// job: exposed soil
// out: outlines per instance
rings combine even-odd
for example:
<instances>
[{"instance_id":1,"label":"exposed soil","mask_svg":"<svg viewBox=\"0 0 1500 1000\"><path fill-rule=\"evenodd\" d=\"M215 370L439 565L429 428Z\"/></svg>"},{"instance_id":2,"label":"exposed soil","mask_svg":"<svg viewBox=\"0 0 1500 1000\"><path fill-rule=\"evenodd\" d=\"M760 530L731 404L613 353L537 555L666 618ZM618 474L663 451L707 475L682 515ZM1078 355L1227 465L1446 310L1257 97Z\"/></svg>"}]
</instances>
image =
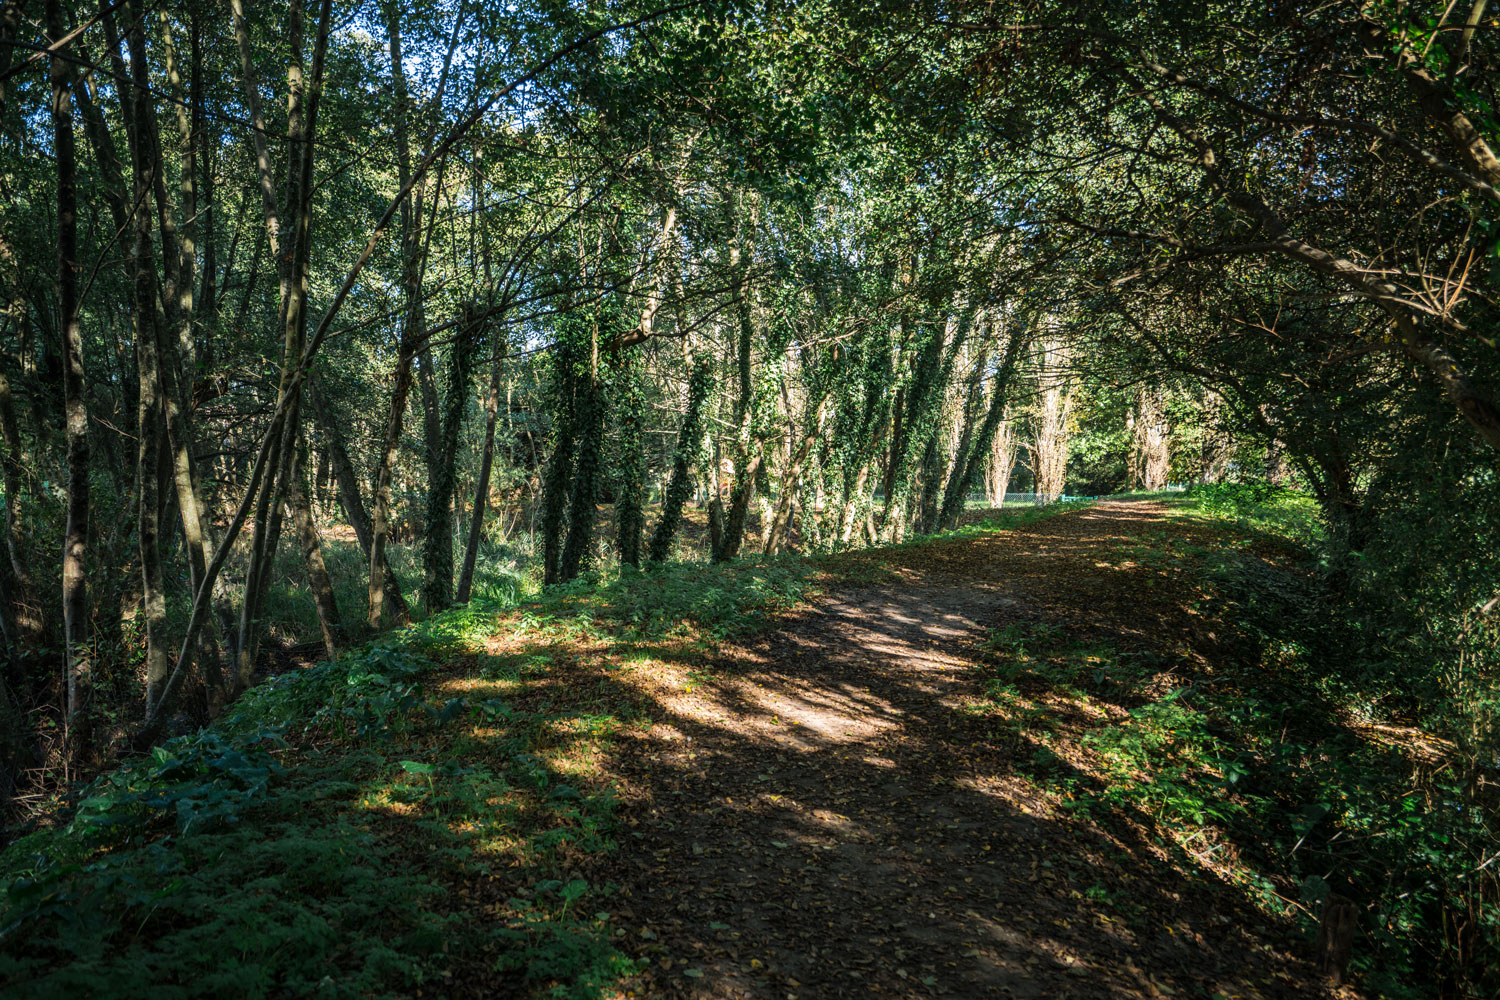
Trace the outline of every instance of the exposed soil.
<instances>
[{"instance_id":1,"label":"exposed soil","mask_svg":"<svg viewBox=\"0 0 1500 1000\"><path fill-rule=\"evenodd\" d=\"M1014 622L1041 623L1109 638L1122 648L1214 643L1188 609L1192 582L1104 557L1163 516L1151 502L1109 502L1003 533L880 553L898 562L896 582L837 590L760 640L720 649L710 670L653 693L667 719L625 744L616 767L624 794L622 846L593 876L624 887L616 909L624 948L652 963L625 988L637 996L752 997L932 996L1091 997L1304 997L1326 995L1304 953L1210 869L1197 866L1141 822L1112 818L1107 829L1064 808L1059 796L1028 776L1029 744L996 738L984 715L965 710L982 682L975 645L995 628Z\"/></svg>"}]
</instances>

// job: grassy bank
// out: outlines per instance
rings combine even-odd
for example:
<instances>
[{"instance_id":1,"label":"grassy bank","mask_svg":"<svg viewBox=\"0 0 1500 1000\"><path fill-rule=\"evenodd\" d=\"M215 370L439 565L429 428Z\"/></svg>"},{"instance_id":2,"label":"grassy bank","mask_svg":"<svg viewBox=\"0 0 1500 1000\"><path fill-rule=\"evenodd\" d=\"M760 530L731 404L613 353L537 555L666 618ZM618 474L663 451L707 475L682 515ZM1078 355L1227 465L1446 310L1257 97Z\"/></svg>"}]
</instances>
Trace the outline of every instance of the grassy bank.
<instances>
[{"instance_id":1,"label":"grassy bank","mask_svg":"<svg viewBox=\"0 0 1500 1000\"><path fill-rule=\"evenodd\" d=\"M1350 623L1321 569L1317 509L1309 498L1285 491L1219 488L1159 499L1168 516L1096 554L1098 568L1129 578L1152 634L1128 637L1117 630L1032 622L995 629L983 646L985 693L970 709L992 720L994 739L1013 743L1035 779L1060 795L1071 809L1106 823L1124 822L1149 831L1183 871L1204 873L1238 888L1265 912L1300 924L1309 950L1328 900L1346 901L1359 914L1352 969L1368 994L1391 998L1492 995L1500 986L1488 956L1500 956L1500 917L1486 860L1494 860L1495 816L1462 787L1447 742L1406 713L1401 692L1372 682ZM1128 924L1148 919L1129 900L1100 891L1099 901Z\"/></svg>"},{"instance_id":2,"label":"grassy bank","mask_svg":"<svg viewBox=\"0 0 1500 1000\"><path fill-rule=\"evenodd\" d=\"M387 635L340 659L274 678L251 692L212 728L176 740L92 784L61 825L21 838L3 854L5 893L0 979L7 996L386 996L487 991L520 980L531 992L587 997L630 964L610 945L609 887L587 879L588 862L615 844L613 791L600 766L621 730L650 723L649 709L618 676L662 658L691 659L725 637L755 628L808 593L816 572L805 560L785 559L717 567L688 563L582 581L518 603L514 577L485 599Z\"/></svg>"}]
</instances>

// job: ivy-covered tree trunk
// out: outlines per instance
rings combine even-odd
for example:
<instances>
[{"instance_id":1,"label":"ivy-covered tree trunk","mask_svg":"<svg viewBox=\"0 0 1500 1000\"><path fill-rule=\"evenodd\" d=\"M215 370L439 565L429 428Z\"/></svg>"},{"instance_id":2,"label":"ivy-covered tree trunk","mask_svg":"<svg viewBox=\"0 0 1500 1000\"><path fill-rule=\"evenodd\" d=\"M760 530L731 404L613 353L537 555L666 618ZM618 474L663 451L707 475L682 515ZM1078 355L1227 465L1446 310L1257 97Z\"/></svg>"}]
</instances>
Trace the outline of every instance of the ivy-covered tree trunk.
<instances>
[{"instance_id":1,"label":"ivy-covered tree trunk","mask_svg":"<svg viewBox=\"0 0 1500 1000\"><path fill-rule=\"evenodd\" d=\"M576 450L568 511L568 531L560 556L558 572L559 582L569 582L591 564L593 536L597 521L597 506L602 486L603 436L606 406L602 386L595 371L579 387L576 416Z\"/></svg>"},{"instance_id":2,"label":"ivy-covered tree trunk","mask_svg":"<svg viewBox=\"0 0 1500 1000\"><path fill-rule=\"evenodd\" d=\"M691 472L701 439L703 410L712 384L712 369L706 360L700 360L694 367L690 377L686 410L678 434L671 475L662 502L662 511L649 543L648 558L653 564L665 561L670 554L672 542L680 525L683 508L692 490Z\"/></svg>"},{"instance_id":3,"label":"ivy-covered tree trunk","mask_svg":"<svg viewBox=\"0 0 1500 1000\"><path fill-rule=\"evenodd\" d=\"M967 497L981 483L987 455L991 452L991 445L1004 418L1011 388L1022 351L1030 338L1024 326L1017 324L1011 333L1003 356L992 380L990 403L979 432L966 441L955 458L953 475L950 479L939 516L939 526L950 529L957 527ZM1009 479L1008 470L1005 479Z\"/></svg>"},{"instance_id":4,"label":"ivy-covered tree trunk","mask_svg":"<svg viewBox=\"0 0 1500 1000\"><path fill-rule=\"evenodd\" d=\"M926 448L940 405L942 395L946 326L922 332L923 340L917 350L917 356L910 386L904 394L904 408L898 408L886 469L884 505L876 525L877 534L894 541L904 534L906 516L911 503L911 486L915 473L921 468L916 449Z\"/></svg>"},{"instance_id":5,"label":"ivy-covered tree trunk","mask_svg":"<svg viewBox=\"0 0 1500 1000\"><path fill-rule=\"evenodd\" d=\"M424 600L430 613L450 606L453 601L453 556L454 528L453 503L456 481L455 463L463 415L468 401L469 383L482 320L466 306L466 316L452 347L452 357L436 452L431 461L424 544Z\"/></svg>"},{"instance_id":6,"label":"ivy-covered tree trunk","mask_svg":"<svg viewBox=\"0 0 1500 1000\"><path fill-rule=\"evenodd\" d=\"M617 421L619 456L617 464L619 479L616 504L617 548L621 564L639 567L644 520L645 488L645 442L642 425L646 415L643 387L644 371L640 361L640 347L623 348L616 375L618 387Z\"/></svg>"},{"instance_id":7,"label":"ivy-covered tree trunk","mask_svg":"<svg viewBox=\"0 0 1500 1000\"><path fill-rule=\"evenodd\" d=\"M578 417L577 412L579 347L574 330L562 322L554 349L550 395L553 402L554 441L543 478L542 511L539 527L542 537L544 584L562 583L561 568L564 534L568 516L569 486L572 481Z\"/></svg>"},{"instance_id":8,"label":"ivy-covered tree trunk","mask_svg":"<svg viewBox=\"0 0 1500 1000\"><path fill-rule=\"evenodd\" d=\"M755 384L752 357L755 336L754 291L750 278L753 259L755 214L752 209L751 218L744 233L743 245L731 249L731 266L739 265L738 336L736 346L737 394L735 404L735 474L727 511L723 511L721 531L713 538L711 560L717 564L737 557L743 541L746 520L756 486L756 477L763 459L760 443L756 438L754 425L756 416Z\"/></svg>"},{"instance_id":9,"label":"ivy-covered tree trunk","mask_svg":"<svg viewBox=\"0 0 1500 1000\"><path fill-rule=\"evenodd\" d=\"M794 504L798 493L803 469L815 446L821 438L825 414L831 394L825 393L809 419L806 432L790 456L782 475L780 490L766 535L765 553L769 555L785 549L790 543Z\"/></svg>"},{"instance_id":10,"label":"ivy-covered tree trunk","mask_svg":"<svg viewBox=\"0 0 1500 1000\"><path fill-rule=\"evenodd\" d=\"M456 601L461 604L468 602L471 595L473 578L486 515L494 460L499 401L507 339L502 330L496 329L492 334L493 340L490 376L485 405L485 434L481 454L480 470L470 519L464 556L456 591Z\"/></svg>"},{"instance_id":11,"label":"ivy-covered tree trunk","mask_svg":"<svg viewBox=\"0 0 1500 1000\"><path fill-rule=\"evenodd\" d=\"M934 429L928 436L920 467L922 487L917 505L916 531L920 534L929 534L936 530L940 496L946 468L941 451L939 430Z\"/></svg>"}]
</instances>

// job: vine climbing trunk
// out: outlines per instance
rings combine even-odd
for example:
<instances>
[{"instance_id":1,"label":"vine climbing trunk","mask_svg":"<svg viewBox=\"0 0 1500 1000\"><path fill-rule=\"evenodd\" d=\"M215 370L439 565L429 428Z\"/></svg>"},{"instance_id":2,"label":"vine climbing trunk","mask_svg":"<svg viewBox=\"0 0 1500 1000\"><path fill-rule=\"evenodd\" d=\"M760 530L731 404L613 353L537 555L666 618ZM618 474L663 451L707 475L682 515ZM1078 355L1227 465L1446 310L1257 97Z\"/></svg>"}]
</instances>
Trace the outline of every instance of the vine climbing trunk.
<instances>
[{"instance_id":1,"label":"vine climbing trunk","mask_svg":"<svg viewBox=\"0 0 1500 1000\"><path fill-rule=\"evenodd\" d=\"M736 349L737 394L735 406L735 473L728 508L723 517L721 531L712 546L711 558L715 564L737 558L743 542L746 521L763 455L754 434L755 396L752 357L755 332L754 291L751 281L754 252L754 230L758 215L753 209L746 224L740 244L731 250L731 267L738 265L738 334Z\"/></svg>"},{"instance_id":2,"label":"vine climbing trunk","mask_svg":"<svg viewBox=\"0 0 1500 1000\"><path fill-rule=\"evenodd\" d=\"M460 605L470 600L479 546L482 539L494 462L499 400L507 342L506 338L497 327L492 334L492 352L489 383L485 403L485 435L481 455L480 470L474 496L464 557L457 585L455 599Z\"/></svg>"},{"instance_id":3,"label":"vine climbing trunk","mask_svg":"<svg viewBox=\"0 0 1500 1000\"><path fill-rule=\"evenodd\" d=\"M1003 422L1011 388L1023 350L1029 341L1029 335L1024 326L1017 324L1010 334L1004 354L992 379L990 401L984 421L976 434L964 443L955 459L953 474L949 481L939 517L940 526L950 529L957 527L966 499L980 484L985 466L985 459ZM1004 478L1009 479L1008 469Z\"/></svg>"},{"instance_id":4,"label":"vine climbing trunk","mask_svg":"<svg viewBox=\"0 0 1500 1000\"><path fill-rule=\"evenodd\" d=\"M617 354L618 410L618 461L619 483L616 504L616 544L621 564L640 567L644 517L645 463L645 441L642 424L645 416L645 401L642 384L644 372L638 347L627 347Z\"/></svg>"},{"instance_id":5,"label":"vine climbing trunk","mask_svg":"<svg viewBox=\"0 0 1500 1000\"><path fill-rule=\"evenodd\" d=\"M597 519L597 506L602 482L603 442L606 403L599 365L599 319L597 314L589 321L586 357L575 393L575 451L567 517L568 531L559 557L557 574L559 582L569 582L589 566L592 560L592 541Z\"/></svg>"},{"instance_id":6,"label":"vine climbing trunk","mask_svg":"<svg viewBox=\"0 0 1500 1000\"><path fill-rule=\"evenodd\" d=\"M466 305L458 333L453 342L449 378L429 486L424 547L424 600L429 612L441 610L453 604L453 504L456 482L455 464L462 419L467 402L474 355L484 322L476 308Z\"/></svg>"},{"instance_id":7,"label":"vine climbing trunk","mask_svg":"<svg viewBox=\"0 0 1500 1000\"><path fill-rule=\"evenodd\" d=\"M652 563L664 562L671 553L672 542L680 525L683 508L692 490L691 471L701 441L703 412L712 383L712 369L706 361L701 361L693 367L689 382L688 398L673 457L672 472L663 497L661 513L648 545L648 560Z\"/></svg>"}]
</instances>

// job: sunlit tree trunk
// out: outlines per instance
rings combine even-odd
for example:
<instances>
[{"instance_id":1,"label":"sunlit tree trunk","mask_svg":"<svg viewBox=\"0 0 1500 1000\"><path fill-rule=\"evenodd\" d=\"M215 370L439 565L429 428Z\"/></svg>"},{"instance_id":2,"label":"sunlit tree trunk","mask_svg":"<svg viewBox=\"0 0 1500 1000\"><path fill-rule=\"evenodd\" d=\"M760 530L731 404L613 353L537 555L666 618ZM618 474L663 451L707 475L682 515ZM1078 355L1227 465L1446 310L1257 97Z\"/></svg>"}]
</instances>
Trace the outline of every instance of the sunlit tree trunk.
<instances>
[{"instance_id":1,"label":"sunlit tree trunk","mask_svg":"<svg viewBox=\"0 0 1500 1000\"><path fill-rule=\"evenodd\" d=\"M1034 434L1032 452L1038 502L1054 502L1064 494L1070 441L1070 421L1072 414L1072 390L1066 370L1065 346L1059 338L1050 337L1042 343L1040 401L1034 419Z\"/></svg>"},{"instance_id":2,"label":"sunlit tree trunk","mask_svg":"<svg viewBox=\"0 0 1500 1000\"><path fill-rule=\"evenodd\" d=\"M1131 470L1133 488L1158 492L1167 486L1170 470L1170 433L1161 390L1156 387L1143 387L1138 390L1135 407L1129 424L1132 434Z\"/></svg>"},{"instance_id":3,"label":"sunlit tree trunk","mask_svg":"<svg viewBox=\"0 0 1500 1000\"><path fill-rule=\"evenodd\" d=\"M986 489L990 505L997 508L1003 506L1017 460L1018 444L1014 423L1008 419L1002 419L990 446L986 478Z\"/></svg>"},{"instance_id":4,"label":"sunlit tree trunk","mask_svg":"<svg viewBox=\"0 0 1500 1000\"><path fill-rule=\"evenodd\" d=\"M1004 353L992 379L990 400L984 421L971 441L965 441L955 461L955 470L944 499L940 520L942 527L956 528L968 495L980 485L986 457L991 451L991 446L1002 424L1021 355L1029 340L1028 331L1019 324L1014 324ZM1008 468L1004 478L1008 484L1009 474ZM1012 446L1011 461L1013 465L1014 451ZM1004 483L1000 499L1003 503Z\"/></svg>"}]
</instances>

